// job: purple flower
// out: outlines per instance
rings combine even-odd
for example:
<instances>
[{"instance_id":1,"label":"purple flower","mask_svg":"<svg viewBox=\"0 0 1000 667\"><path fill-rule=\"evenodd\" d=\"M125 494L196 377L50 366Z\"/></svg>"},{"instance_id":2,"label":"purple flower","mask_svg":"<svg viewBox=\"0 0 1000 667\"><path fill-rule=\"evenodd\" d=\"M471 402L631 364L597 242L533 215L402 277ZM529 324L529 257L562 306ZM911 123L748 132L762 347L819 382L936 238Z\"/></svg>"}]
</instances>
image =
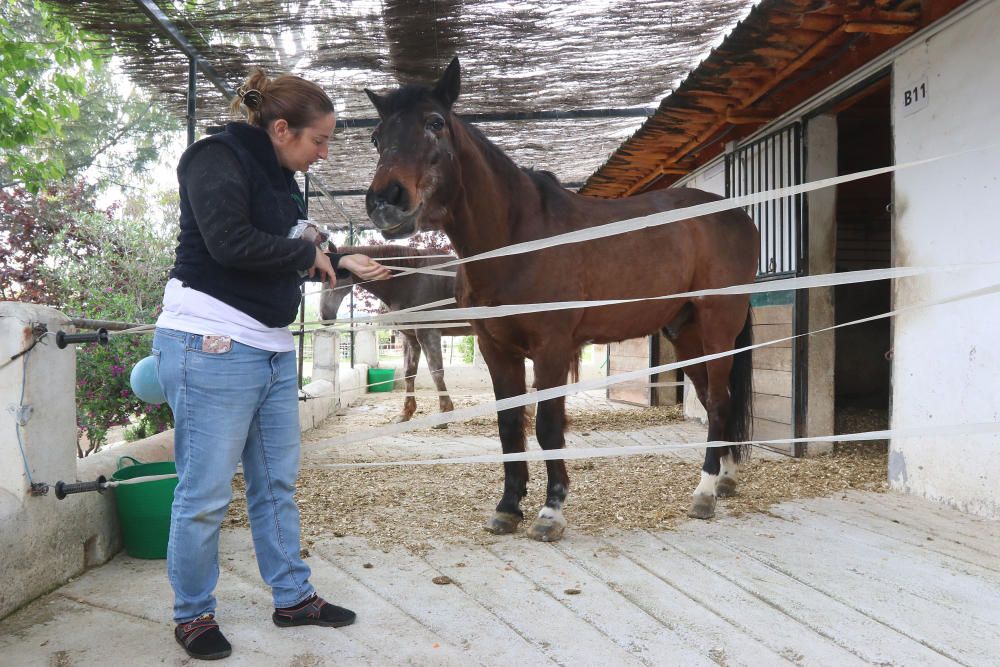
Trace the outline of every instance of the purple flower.
<instances>
[{"instance_id":1,"label":"purple flower","mask_svg":"<svg viewBox=\"0 0 1000 667\"><path fill-rule=\"evenodd\" d=\"M122 391L121 389L120 396L123 397L127 397L129 394L130 393L128 389L123 389Z\"/></svg>"}]
</instances>

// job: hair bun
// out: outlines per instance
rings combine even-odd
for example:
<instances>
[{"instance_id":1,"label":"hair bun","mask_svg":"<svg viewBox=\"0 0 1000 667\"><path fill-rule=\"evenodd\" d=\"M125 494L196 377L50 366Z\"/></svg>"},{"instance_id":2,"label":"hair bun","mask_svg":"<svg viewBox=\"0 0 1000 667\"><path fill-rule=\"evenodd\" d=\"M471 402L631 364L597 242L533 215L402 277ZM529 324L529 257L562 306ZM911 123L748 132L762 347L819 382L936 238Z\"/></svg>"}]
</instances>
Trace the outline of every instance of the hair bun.
<instances>
[{"instance_id":1,"label":"hair bun","mask_svg":"<svg viewBox=\"0 0 1000 667\"><path fill-rule=\"evenodd\" d=\"M245 106L249 109L257 109L263 101L263 96L261 92L255 88L246 88L246 86L242 86L237 89L237 93Z\"/></svg>"}]
</instances>

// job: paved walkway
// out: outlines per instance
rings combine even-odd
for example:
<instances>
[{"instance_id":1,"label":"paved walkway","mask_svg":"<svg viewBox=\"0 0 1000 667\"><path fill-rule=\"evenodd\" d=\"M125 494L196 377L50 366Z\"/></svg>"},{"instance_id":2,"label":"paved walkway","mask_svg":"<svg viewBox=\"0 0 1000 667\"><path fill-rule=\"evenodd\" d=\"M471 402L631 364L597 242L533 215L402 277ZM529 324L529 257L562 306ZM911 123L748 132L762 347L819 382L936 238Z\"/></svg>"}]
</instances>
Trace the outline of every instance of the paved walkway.
<instances>
[{"instance_id":1,"label":"paved walkway","mask_svg":"<svg viewBox=\"0 0 1000 667\"><path fill-rule=\"evenodd\" d=\"M770 514L687 523L672 531L610 533L595 537L569 531L563 542L538 544L520 534L483 545L437 543L419 554L400 549L386 553L351 535L318 540L308 557L316 586L325 595L360 612L357 624L344 629L306 628L278 629L270 621L270 597L257 572L248 531L223 531L218 613L235 652L226 664L301 667L327 665L779 665L1000 665L1000 524L968 516L911 496L851 492L830 498L791 502L774 507ZM96 568L0 622L0 665L192 665L173 639L169 608L171 596L162 561L141 561L121 554L109 564ZM681 424L633 433L599 433L571 439L570 446L613 446L657 439L696 440L705 436L699 424ZM421 439L430 454L438 437L477 453L489 438L425 433L396 436ZM391 457L397 454L392 441L365 445Z\"/></svg>"}]
</instances>

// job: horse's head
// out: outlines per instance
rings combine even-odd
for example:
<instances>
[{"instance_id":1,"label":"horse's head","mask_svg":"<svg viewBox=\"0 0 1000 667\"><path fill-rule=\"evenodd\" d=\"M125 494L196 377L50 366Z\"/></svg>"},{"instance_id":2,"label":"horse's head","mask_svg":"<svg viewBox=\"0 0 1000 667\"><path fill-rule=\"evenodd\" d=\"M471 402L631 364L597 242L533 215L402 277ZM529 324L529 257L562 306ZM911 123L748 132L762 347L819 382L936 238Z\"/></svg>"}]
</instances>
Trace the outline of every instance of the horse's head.
<instances>
[{"instance_id":1,"label":"horse's head","mask_svg":"<svg viewBox=\"0 0 1000 667\"><path fill-rule=\"evenodd\" d=\"M366 93L378 112L381 121L372 134L372 142L380 154L375 174L366 196L366 207L369 217L385 238L396 239L408 237L419 231L441 230L449 215L447 207L459 178L453 129L458 121L450 111L460 90L460 67L457 57L450 64L434 87L409 85L383 96L366 89Z\"/></svg>"}]
</instances>

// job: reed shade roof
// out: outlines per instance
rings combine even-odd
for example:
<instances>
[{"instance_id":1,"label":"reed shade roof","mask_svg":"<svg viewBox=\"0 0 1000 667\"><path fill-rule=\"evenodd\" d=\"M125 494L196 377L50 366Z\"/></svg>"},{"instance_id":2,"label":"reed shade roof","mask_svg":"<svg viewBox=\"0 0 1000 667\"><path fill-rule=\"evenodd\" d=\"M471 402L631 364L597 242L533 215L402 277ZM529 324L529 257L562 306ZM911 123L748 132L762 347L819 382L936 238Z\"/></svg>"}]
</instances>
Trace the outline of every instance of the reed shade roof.
<instances>
[{"instance_id":1,"label":"reed shade roof","mask_svg":"<svg viewBox=\"0 0 1000 667\"><path fill-rule=\"evenodd\" d=\"M600 197L621 197L652 188L664 187L723 152L727 142L741 139L878 56L918 30L962 4L964 0L763 0L659 106L658 110L590 177L580 192Z\"/></svg>"},{"instance_id":2,"label":"reed shade roof","mask_svg":"<svg viewBox=\"0 0 1000 667\"><path fill-rule=\"evenodd\" d=\"M455 109L461 113L481 113L655 106L750 8L753 0L427 0L303 0L292 2L273 0L174 2L158 0L157 5L230 85L236 89L253 65L262 65L270 73L294 72L317 82L331 93L341 119L369 118L376 115L361 88L384 91L402 82L434 81L454 55L462 60L462 95ZM50 0L77 25L99 36L100 44L120 55L125 73L183 118L186 107L188 60L133 3L116 0ZM482 123L479 127L521 165L550 170L565 182L582 182L635 130L642 118ZM326 187L334 189L367 188L377 159L369 141L370 129L346 129L331 143L329 161L316 169ZM199 132L229 119L224 100L204 76L198 75ZM359 197L343 199L355 221L368 223ZM318 212L340 221L328 204Z\"/></svg>"}]
</instances>

